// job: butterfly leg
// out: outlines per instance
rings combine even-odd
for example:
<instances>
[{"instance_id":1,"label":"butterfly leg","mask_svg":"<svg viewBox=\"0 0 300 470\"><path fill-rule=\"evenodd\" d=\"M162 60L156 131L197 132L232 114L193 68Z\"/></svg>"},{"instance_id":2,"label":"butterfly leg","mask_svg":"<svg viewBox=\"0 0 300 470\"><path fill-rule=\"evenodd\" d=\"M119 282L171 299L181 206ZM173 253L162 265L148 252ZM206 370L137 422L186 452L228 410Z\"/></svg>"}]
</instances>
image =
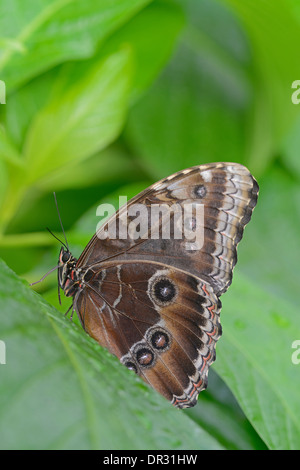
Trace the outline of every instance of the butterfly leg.
<instances>
[{"instance_id":1,"label":"butterfly leg","mask_svg":"<svg viewBox=\"0 0 300 470\"><path fill-rule=\"evenodd\" d=\"M71 315L70 316L70 320L72 320L75 307L74 309L74 303L71 304L71 305L65 313L64 316L67 317L67 316L71 309L72 309Z\"/></svg>"}]
</instances>

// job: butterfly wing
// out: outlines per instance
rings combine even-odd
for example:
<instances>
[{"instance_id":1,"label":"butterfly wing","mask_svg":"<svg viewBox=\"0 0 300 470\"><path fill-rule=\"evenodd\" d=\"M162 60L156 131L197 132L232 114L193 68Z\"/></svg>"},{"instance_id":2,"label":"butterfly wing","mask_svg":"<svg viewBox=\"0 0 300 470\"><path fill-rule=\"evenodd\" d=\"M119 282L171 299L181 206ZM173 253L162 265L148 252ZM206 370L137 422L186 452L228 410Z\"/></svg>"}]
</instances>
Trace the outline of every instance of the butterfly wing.
<instances>
[{"instance_id":1,"label":"butterfly wing","mask_svg":"<svg viewBox=\"0 0 300 470\"><path fill-rule=\"evenodd\" d=\"M189 272L209 283L218 296L225 292L231 283L233 269L237 261L237 255L236 248L243 235L245 225L249 222L258 197L258 184L246 167L236 163L214 163L195 167L181 171L164 179L153 185L128 202L128 206L120 209L107 223L103 225L84 250L77 263L78 267L86 267L99 264L108 259L112 259L117 263L129 260L151 261L158 260L167 266L172 266ZM187 249L186 241L171 236L168 240L161 237L156 239L151 236L150 212L148 209L148 231L138 239L127 237L122 239L119 232L122 224L129 226L133 219L127 214L133 206L139 204L150 209L155 205L161 204L171 207L175 204L183 209L186 204L203 204L204 210L204 222L197 214L191 218L190 222L195 222L197 227L203 228L203 245L198 249ZM116 233L113 239L109 236L109 227L116 227ZM105 232L108 236L104 240Z\"/></svg>"},{"instance_id":2,"label":"butterfly wing","mask_svg":"<svg viewBox=\"0 0 300 470\"><path fill-rule=\"evenodd\" d=\"M84 273L80 288L74 297L74 306L87 333L114 354L129 368L134 370L175 405L182 408L195 405L200 390L206 387L208 368L215 358L215 345L221 333L219 318L221 303L218 297L226 291L232 280L232 271L237 260L236 249L257 202L258 186L254 178L244 166L233 163L216 163L191 168L177 173L156 183L131 200L126 208L121 208L94 236L78 260L76 267ZM185 204L203 204L204 218L198 212L190 214L187 223L203 230L202 243L195 247L192 243L175 236L174 226L169 238L151 236L153 227L161 234L164 227L159 217L154 224L149 209L158 204L171 208L174 204L184 210ZM129 236L123 238L119 236L124 227L129 227L133 219L130 210L137 204L148 209L140 220L140 238ZM111 226L115 229L115 237L111 237Z\"/></svg>"},{"instance_id":3,"label":"butterfly wing","mask_svg":"<svg viewBox=\"0 0 300 470\"><path fill-rule=\"evenodd\" d=\"M158 263L133 261L116 265L112 263L105 264L101 270L90 272L88 284L75 297L75 305L85 331L120 359L123 364L138 373L148 383L178 407L183 408L192 406L196 404L198 393L206 387L208 368L215 358L215 344L221 334L219 315L221 304L210 285L189 273Z\"/></svg>"}]
</instances>

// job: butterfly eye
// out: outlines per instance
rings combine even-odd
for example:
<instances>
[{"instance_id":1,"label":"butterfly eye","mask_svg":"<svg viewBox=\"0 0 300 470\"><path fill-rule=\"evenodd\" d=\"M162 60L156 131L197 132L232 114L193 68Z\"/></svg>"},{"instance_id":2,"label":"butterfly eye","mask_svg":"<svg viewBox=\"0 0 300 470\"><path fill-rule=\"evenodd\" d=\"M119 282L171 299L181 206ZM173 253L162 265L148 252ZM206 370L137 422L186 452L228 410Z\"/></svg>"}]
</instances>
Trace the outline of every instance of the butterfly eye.
<instances>
[{"instance_id":1,"label":"butterfly eye","mask_svg":"<svg viewBox=\"0 0 300 470\"><path fill-rule=\"evenodd\" d=\"M68 261L71 255L72 254L68 252L64 252L62 256L62 262L64 262L64 263Z\"/></svg>"}]
</instances>

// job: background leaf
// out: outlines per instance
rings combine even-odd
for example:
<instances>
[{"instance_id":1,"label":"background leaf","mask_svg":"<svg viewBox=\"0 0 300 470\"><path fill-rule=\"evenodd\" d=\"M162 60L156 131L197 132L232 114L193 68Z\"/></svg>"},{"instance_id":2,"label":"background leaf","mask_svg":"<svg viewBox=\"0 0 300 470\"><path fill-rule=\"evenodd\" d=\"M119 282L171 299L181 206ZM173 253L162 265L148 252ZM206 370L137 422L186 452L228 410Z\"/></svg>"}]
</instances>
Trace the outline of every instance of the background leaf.
<instances>
[{"instance_id":1,"label":"background leaf","mask_svg":"<svg viewBox=\"0 0 300 470\"><path fill-rule=\"evenodd\" d=\"M296 173L299 180L300 174L300 161L299 157L300 135L300 117L299 115L294 124L290 129L283 140L282 145L282 152L285 158L285 162L291 173Z\"/></svg>"},{"instance_id":2,"label":"background leaf","mask_svg":"<svg viewBox=\"0 0 300 470\"><path fill-rule=\"evenodd\" d=\"M0 68L2 76L7 83L9 92L21 84L48 69L67 60L91 57L95 51L99 41L104 39L111 31L117 28L149 2L149 0L117 0L113 2L109 0L96 0L92 2L86 2L82 0L56 0L50 3L46 0L32 0L28 2L20 2L16 0L9 2L0 2L0 28L2 39L2 53L0 57Z\"/></svg>"},{"instance_id":3,"label":"background leaf","mask_svg":"<svg viewBox=\"0 0 300 470\"><path fill-rule=\"evenodd\" d=\"M267 0L261 0L258 7L250 0L240 2L236 0L222 0L231 7L233 11L241 20L243 27L251 42L253 69L252 73L254 89L255 90L252 110L248 124L249 128L249 142L247 158L251 167L255 168L260 172L265 169L274 155L283 137L293 123L299 113L299 109L291 104L291 85L300 75L300 63L292 59L299 36L299 24L293 10L294 0L288 4L281 0L274 2ZM277 40L280 33L281 41Z\"/></svg>"},{"instance_id":4,"label":"background leaf","mask_svg":"<svg viewBox=\"0 0 300 470\"><path fill-rule=\"evenodd\" d=\"M292 342L300 336L300 320L294 305L273 295L268 295L256 284L239 275L228 294L224 296L222 317L224 333L222 342L217 347L218 360L215 366L217 371L231 388L245 413L268 447L272 449L298 449L300 445L300 428L298 419L299 411L299 405L298 392L300 384L300 377L297 373L297 366L292 361ZM246 313L244 308L245 303L248 307Z\"/></svg>"},{"instance_id":5,"label":"background leaf","mask_svg":"<svg viewBox=\"0 0 300 470\"><path fill-rule=\"evenodd\" d=\"M254 220L257 222L247 227L247 246L241 244L239 248L239 257L241 262L238 267L240 269L264 288L265 292L293 303L298 306L299 302L298 297L300 253L298 249L299 239L299 225L300 215L299 211L300 187L295 175L291 175L283 170L278 162L260 181L260 200L255 212ZM260 261L258 270L258 259Z\"/></svg>"},{"instance_id":6,"label":"background leaf","mask_svg":"<svg viewBox=\"0 0 300 470\"><path fill-rule=\"evenodd\" d=\"M245 114L251 95L247 67L250 56L246 40L243 32L233 17L229 15L224 8L214 6L214 2L204 1L200 3L189 1L180 3L186 10L187 22L178 46L171 62L149 92L131 110L125 133L126 141L134 154L138 155L147 170L156 178L160 178L181 168L196 165L202 162L219 161L222 155L230 155L229 161L236 161L242 158L244 152L245 124ZM235 37L233 41L220 42L215 39L217 29L207 28L207 16L211 17L212 22L223 19L222 28L228 28L228 32L233 29ZM236 40L238 40L241 51L236 52Z\"/></svg>"},{"instance_id":7,"label":"background leaf","mask_svg":"<svg viewBox=\"0 0 300 470\"><path fill-rule=\"evenodd\" d=\"M129 91L130 69L130 51L125 49L113 54L99 62L92 63L90 67L85 67L75 81L72 72L68 71L68 76L73 76L72 85L59 86L60 90L55 90L55 96L37 116L29 130L24 152L29 172L29 183L70 162L85 158L106 146L116 137L124 119ZM52 137L49 143L49 132Z\"/></svg>"}]
</instances>

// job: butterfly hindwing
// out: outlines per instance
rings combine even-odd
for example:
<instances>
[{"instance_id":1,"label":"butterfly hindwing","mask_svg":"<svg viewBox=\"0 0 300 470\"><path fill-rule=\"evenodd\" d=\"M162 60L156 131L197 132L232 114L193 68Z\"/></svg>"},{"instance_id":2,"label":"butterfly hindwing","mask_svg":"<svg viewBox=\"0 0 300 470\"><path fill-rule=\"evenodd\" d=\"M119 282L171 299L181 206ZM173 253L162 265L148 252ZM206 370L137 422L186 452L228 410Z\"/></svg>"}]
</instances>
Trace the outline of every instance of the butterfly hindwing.
<instances>
[{"instance_id":1,"label":"butterfly hindwing","mask_svg":"<svg viewBox=\"0 0 300 470\"><path fill-rule=\"evenodd\" d=\"M127 262L117 265L109 264L93 275L76 298L75 307L88 334L118 357L125 366L136 371L147 382L179 407L191 406L195 404L199 391L206 387L208 367L215 360L215 345L221 333L221 327L219 322L220 302L209 285L189 274L174 268L167 268L163 265L149 262Z\"/></svg>"}]
</instances>

